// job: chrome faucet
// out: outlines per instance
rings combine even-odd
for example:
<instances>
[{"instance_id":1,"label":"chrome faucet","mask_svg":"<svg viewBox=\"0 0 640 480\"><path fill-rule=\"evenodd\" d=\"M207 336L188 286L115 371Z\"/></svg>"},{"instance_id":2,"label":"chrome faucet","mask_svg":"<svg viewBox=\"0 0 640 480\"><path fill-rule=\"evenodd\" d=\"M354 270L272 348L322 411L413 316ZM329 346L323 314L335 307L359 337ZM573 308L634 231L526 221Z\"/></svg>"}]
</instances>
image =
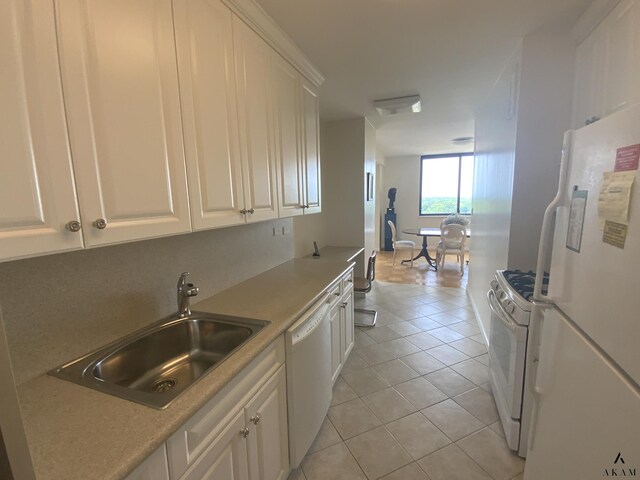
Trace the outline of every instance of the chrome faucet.
<instances>
[{"instance_id":1,"label":"chrome faucet","mask_svg":"<svg viewBox=\"0 0 640 480\"><path fill-rule=\"evenodd\" d=\"M191 314L190 305L190 297L194 297L198 295L200 289L191 283L187 283L186 278L189 274L189 272L183 272L178 280L177 289L177 295L178 311L179 317L185 317Z\"/></svg>"}]
</instances>

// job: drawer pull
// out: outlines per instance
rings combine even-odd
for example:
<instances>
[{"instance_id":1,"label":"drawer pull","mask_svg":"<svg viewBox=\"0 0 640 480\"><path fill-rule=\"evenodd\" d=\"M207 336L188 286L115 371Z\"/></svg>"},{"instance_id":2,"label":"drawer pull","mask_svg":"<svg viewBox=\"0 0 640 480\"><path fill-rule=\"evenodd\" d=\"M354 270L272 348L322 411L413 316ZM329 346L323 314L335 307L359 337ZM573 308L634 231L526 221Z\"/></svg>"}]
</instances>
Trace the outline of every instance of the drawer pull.
<instances>
[{"instance_id":1,"label":"drawer pull","mask_svg":"<svg viewBox=\"0 0 640 480\"><path fill-rule=\"evenodd\" d=\"M247 438L250 432L250 431L248 427L245 427L241 429L239 433L243 438Z\"/></svg>"},{"instance_id":2,"label":"drawer pull","mask_svg":"<svg viewBox=\"0 0 640 480\"><path fill-rule=\"evenodd\" d=\"M258 425L260 421L260 417L259 413L257 413L252 417L250 418L250 422L254 424L254 425Z\"/></svg>"}]
</instances>

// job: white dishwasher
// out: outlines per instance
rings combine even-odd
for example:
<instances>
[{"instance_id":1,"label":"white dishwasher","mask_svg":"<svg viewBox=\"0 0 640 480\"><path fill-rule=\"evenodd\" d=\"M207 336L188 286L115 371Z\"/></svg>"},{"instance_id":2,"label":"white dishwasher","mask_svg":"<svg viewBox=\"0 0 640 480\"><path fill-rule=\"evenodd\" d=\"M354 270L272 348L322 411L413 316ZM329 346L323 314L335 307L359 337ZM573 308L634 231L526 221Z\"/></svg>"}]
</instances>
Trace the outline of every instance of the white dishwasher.
<instances>
[{"instance_id":1,"label":"white dishwasher","mask_svg":"<svg viewBox=\"0 0 640 480\"><path fill-rule=\"evenodd\" d=\"M291 467L297 468L319 431L329 407L332 395L331 362L331 338L328 314L331 304L330 294L328 294L315 304L293 325L286 331L286 362L290 457Z\"/></svg>"}]
</instances>

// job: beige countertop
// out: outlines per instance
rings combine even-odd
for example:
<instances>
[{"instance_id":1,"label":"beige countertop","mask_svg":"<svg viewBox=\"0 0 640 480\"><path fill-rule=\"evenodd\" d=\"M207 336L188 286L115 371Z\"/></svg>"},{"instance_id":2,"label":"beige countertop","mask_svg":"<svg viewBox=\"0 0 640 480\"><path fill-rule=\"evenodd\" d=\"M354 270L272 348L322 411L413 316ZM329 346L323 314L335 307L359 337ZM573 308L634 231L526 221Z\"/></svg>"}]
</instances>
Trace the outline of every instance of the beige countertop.
<instances>
[{"instance_id":1,"label":"beige countertop","mask_svg":"<svg viewBox=\"0 0 640 480\"><path fill-rule=\"evenodd\" d=\"M193 305L193 310L265 320L273 322L218 367L194 385L164 410L156 410L47 375L42 375L20 386L19 393L24 424L34 466L38 480L114 480L123 478L138 465L261 352L289 327L297 318L319 298L324 290L347 271L354 264L328 255L327 257L298 259L287 262Z\"/></svg>"}]
</instances>

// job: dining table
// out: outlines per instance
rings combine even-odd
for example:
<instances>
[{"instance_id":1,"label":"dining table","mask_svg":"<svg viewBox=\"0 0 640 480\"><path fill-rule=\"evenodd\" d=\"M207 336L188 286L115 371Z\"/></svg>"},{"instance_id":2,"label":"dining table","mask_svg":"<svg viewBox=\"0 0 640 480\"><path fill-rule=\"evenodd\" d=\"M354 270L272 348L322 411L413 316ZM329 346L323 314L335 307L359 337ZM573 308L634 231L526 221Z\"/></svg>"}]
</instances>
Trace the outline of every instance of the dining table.
<instances>
[{"instance_id":1,"label":"dining table","mask_svg":"<svg viewBox=\"0 0 640 480\"><path fill-rule=\"evenodd\" d=\"M419 258L424 257L432 268L437 272L437 265L434 258L430 256L427 246L427 237L441 237L441 231L439 227L423 227L421 228L413 228L403 229L402 232L409 235L414 235L422 237L422 247L419 253L412 259L402 260L402 264L416 260ZM468 239L470 236L470 230L468 228L465 233Z\"/></svg>"}]
</instances>

